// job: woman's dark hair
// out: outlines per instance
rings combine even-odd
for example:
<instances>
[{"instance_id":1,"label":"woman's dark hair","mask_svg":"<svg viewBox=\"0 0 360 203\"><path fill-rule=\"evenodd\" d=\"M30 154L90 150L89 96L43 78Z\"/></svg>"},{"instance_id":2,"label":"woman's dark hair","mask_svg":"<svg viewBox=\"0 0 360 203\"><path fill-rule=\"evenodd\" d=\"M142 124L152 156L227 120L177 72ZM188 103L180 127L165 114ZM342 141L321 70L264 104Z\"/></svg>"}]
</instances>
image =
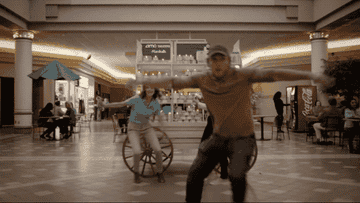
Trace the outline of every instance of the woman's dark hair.
<instances>
[{"instance_id":1,"label":"woman's dark hair","mask_svg":"<svg viewBox=\"0 0 360 203\"><path fill-rule=\"evenodd\" d=\"M47 103L45 107L44 108L44 109L49 111L53 109L53 104L51 103Z\"/></svg>"},{"instance_id":2,"label":"woman's dark hair","mask_svg":"<svg viewBox=\"0 0 360 203\"><path fill-rule=\"evenodd\" d=\"M350 99L347 105L349 105L346 107L351 108L352 108L351 103L351 101L356 101L356 105L355 109L356 109L360 106L359 105L356 99L354 98L352 99Z\"/></svg>"},{"instance_id":3,"label":"woman's dark hair","mask_svg":"<svg viewBox=\"0 0 360 203\"><path fill-rule=\"evenodd\" d=\"M158 88L154 88L154 93L152 97L152 100L155 100L156 98L160 98L161 96L160 92ZM144 90L141 92L140 96L143 100L146 96L146 91L144 87L143 86Z\"/></svg>"},{"instance_id":4,"label":"woman's dark hair","mask_svg":"<svg viewBox=\"0 0 360 203\"><path fill-rule=\"evenodd\" d=\"M336 106L337 104L337 100L334 98L330 98L328 101L331 106Z\"/></svg>"},{"instance_id":5,"label":"woman's dark hair","mask_svg":"<svg viewBox=\"0 0 360 203\"><path fill-rule=\"evenodd\" d=\"M56 101L55 104L56 106L60 106L60 101Z\"/></svg>"},{"instance_id":6,"label":"woman's dark hair","mask_svg":"<svg viewBox=\"0 0 360 203\"><path fill-rule=\"evenodd\" d=\"M276 99L280 99L281 97L281 92L279 91L275 93L273 97L274 102Z\"/></svg>"}]
</instances>

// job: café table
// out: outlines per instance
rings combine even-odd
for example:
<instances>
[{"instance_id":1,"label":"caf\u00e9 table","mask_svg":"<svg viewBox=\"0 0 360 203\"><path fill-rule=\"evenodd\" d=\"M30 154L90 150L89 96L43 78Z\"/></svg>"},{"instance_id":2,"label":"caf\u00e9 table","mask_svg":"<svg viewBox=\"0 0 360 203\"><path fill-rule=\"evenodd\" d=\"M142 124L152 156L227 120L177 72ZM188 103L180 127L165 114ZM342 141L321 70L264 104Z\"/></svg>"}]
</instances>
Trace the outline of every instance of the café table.
<instances>
[{"instance_id":1,"label":"caf\u00e9 table","mask_svg":"<svg viewBox=\"0 0 360 203\"><path fill-rule=\"evenodd\" d=\"M259 141L268 141L272 139L264 139L264 118L267 117L276 117L273 115L253 115L253 118L260 118L261 120L261 139L256 139Z\"/></svg>"},{"instance_id":2,"label":"caf\u00e9 table","mask_svg":"<svg viewBox=\"0 0 360 203\"><path fill-rule=\"evenodd\" d=\"M69 118L69 116L65 115L61 116L57 116L45 117L39 117L40 120L42 118L53 119L53 123L54 122L58 120L61 120L65 118ZM54 133L54 135L52 139L49 139L49 141L56 141L55 136L55 131L53 131L49 134Z\"/></svg>"}]
</instances>

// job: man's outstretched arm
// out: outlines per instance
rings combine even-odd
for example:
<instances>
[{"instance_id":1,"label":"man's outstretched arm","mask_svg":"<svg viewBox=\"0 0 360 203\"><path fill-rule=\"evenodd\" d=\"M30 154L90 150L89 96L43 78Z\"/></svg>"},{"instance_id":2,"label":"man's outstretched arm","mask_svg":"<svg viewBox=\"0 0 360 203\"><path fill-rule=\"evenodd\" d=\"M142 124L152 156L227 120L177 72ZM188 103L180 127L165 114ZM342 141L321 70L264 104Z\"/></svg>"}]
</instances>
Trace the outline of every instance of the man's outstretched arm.
<instances>
[{"instance_id":1,"label":"man's outstretched arm","mask_svg":"<svg viewBox=\"0 0 360 203\"><path fill-rule=\"evenodd\" d=\"M307 80L314 80L314 82L324 84L328 84L334 81L334 79L330 77L323 74L315 74L311 72L307 71L290 70L282 69L255 69L253 70L249 69L244 71L244 73L248 74L249 78L249 81L254 83L259 82L265 82L286 81Z\"/></svg>"}]
</instances>

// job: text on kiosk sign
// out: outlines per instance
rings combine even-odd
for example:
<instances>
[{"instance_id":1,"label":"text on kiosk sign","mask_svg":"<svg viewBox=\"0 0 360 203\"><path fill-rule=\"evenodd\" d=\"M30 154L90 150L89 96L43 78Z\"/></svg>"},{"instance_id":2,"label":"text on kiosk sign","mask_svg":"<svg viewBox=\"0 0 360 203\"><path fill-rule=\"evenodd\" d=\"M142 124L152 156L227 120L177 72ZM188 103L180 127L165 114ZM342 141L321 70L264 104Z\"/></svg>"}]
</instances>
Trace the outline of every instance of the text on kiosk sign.
<instances>
[{"instance_id":1,"label":"text on kiosk sign","mask_svg":"<svg viewBox=\"0 0 360 203\"><path fill-rule=\"evenodd\" d=\"M156 44L148 44L144 47L147 48L152 48L150 49L155 48L170 48L170 45L168 44L158 44L160 45Z\"/></svg>"}]
</instances>

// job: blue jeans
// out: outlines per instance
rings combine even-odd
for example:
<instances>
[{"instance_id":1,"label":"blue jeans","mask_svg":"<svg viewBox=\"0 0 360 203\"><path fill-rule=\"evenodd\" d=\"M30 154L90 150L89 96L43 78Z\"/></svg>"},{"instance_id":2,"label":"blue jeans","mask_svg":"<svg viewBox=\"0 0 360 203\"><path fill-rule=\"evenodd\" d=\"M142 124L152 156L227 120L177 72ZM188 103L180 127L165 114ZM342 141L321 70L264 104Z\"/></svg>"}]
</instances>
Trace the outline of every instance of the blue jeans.
<instances>
[{"instance_id":1,"label":"blue jeans","mask_svg":"<svg viewBox=\"0 0 360 203\"><path fill-rule=\"evenodd\" d=\"M249 162L256 142L254 134L246 137L224 137L214 134L209 137L210 138L202 142L200 145L197 156L190 169L187 180L186 193L186 202L200 202L203 188L204 180L211 172L219 161L225 156L229 157L230 161L229 168L230 168L229 175L229 180L230 178L233 194L233 202L243 202L245 198L246 188L246 173L249 169Z\"/></svg>"}]
</instances>

